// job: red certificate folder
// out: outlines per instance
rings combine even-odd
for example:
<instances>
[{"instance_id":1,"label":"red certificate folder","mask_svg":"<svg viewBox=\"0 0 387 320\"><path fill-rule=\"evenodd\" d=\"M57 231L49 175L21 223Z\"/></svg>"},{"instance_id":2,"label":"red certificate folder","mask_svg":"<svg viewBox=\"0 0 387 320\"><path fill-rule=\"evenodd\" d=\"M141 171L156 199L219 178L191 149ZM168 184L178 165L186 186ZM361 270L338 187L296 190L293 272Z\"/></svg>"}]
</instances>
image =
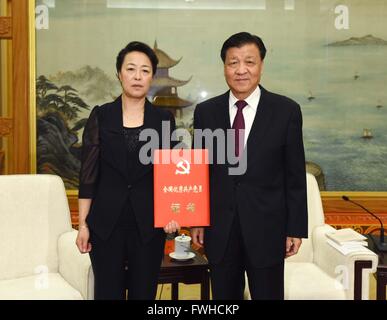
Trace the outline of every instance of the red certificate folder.
<instances>
[{"instance_id":1,"label":"red certificate folder","mask_svg":"<svg viewBox=\"0 0 387 320\"><path fill-rule=\"evenodd\" d=\"M155 150L154 157L154 227L164 227L172 220L177 221L180 226L192 227L193 226L210 226L209 184L208 150L198 149L177 149L175 150L164 149L160 150Z\"/></svg>"}]
</instances>

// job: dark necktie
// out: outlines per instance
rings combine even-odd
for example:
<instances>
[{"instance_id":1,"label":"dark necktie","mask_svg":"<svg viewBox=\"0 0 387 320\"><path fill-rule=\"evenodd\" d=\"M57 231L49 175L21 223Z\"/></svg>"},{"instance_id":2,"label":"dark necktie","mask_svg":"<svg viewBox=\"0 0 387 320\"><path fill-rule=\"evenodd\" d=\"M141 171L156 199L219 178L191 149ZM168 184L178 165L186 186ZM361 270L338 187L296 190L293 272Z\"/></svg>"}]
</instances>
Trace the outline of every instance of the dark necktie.
<instances>
[{"instance_id":1,"label":"dark necktie","mask_svg":"<svg viewBox=\"0 0 387 320\"><path fill-rule=\"evenodd\" d=\"M232 127L235 131L235 154L238 158L239 156L240 150L242 150L242 148L240 148L239 141L243 142L242 143L242 147L243 147L244 141L244 136L242 132L240 132L241 129L245 130L245 123L243 114L242 110L247 104L247 102L243 100L238 100L235 104L238 110L237 111Z\"/></svg>"}]
</instances>

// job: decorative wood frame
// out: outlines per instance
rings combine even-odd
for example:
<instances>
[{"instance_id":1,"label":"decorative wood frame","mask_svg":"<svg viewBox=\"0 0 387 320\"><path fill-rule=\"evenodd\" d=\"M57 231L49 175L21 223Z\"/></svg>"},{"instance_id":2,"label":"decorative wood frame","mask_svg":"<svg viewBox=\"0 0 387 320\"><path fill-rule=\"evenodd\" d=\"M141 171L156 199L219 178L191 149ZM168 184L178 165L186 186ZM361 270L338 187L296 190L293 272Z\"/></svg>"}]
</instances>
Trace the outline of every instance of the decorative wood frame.
<instances>
[{"instance_id":1,"label":"decorative wood frame","mask_svg":"<svg viewBox=\"0 0 387 320\"><path fill-rule=\"evenodd\" d=\"M380 228L380 225L378 221L368 213L356 206L346 201L342 200L342 195L346 195L351 199L361 204L380 218L384 224L387 224L387 192L321 192L324 211L326 222L327 223L336 227L351 227L360 232L365 234L370 233L379 232Z\"/></svg>"},{"instance_id":2,"label":"decorative wood frame","mask_svg":"<svg viewBox=\"0 0 387 320\"><path fill-rule=\"evenodd\" d=\"M34 109L35 89L35 55L34 18L34 8L35 1L11 0L7 0L8 16L4 17L0 17L0 39L10 39L10 47L12 55L9 59L9 64L12 68L11 77L7 79L11 85L8 102L10 111L9 118L4 118L0 123L0 131L8 135L8 150L7 173L13 174L20 173L28 173L35 172L34 145L36 141L35 132Z\"/></svg>"},{"instance_id":3,"label":"decorative wood frame","mask_svg":"<svg viewBox=\"0 0 387 320\"><path fill-rule=\"evenodd\" d=\"M11 39L12 35L12 21L11 17L0 17L0 38L5 39Z\"/></svg>"},{"instance_id":4,"label":"decorative wood frame","mask_svg":"<svg viewBox=\"0 0 387 320\"><path fill-rule=\"evenodd\" d=\"M10 118L0 118L0 137L2 137L10 135L12 131L13 125L13 120Z\"/></svg>"}]
</instances>

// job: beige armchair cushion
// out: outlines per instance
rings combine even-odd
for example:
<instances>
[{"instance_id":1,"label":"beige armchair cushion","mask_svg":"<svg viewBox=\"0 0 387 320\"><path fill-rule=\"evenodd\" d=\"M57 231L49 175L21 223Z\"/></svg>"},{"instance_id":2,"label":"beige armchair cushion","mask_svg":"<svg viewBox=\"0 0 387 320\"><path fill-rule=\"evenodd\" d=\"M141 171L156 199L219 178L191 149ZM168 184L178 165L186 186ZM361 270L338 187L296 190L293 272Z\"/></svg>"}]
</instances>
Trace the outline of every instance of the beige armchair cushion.
<instances>
[{"instance_id":1,"label":"beige armchair cushion","mask_svg":"<svg viewBox=\"0 0 387 320\"><path fill-rule=\"evenodd\" d=\"M9 175L0 177L0 299L92 299L93 280L89 256L80 254L77 249L75 243L76 232L72 229L70 215L65 188L60 177L52 175ZM39 281L43 279L48 280L43 287L39 285Z\"/></svg>"},{"instance_id":2,"label":"beige armchair cushion","mask_svg":"<svg viewBox=\"0 0 387 320\"><path fill-rule=\"evenodd\" d=\"M79 291L75 290L59 273L49 273L45 274L42 274L7 280L0 281L0 300L83 300L83 298Z\"/></svg>"}]
</instances>

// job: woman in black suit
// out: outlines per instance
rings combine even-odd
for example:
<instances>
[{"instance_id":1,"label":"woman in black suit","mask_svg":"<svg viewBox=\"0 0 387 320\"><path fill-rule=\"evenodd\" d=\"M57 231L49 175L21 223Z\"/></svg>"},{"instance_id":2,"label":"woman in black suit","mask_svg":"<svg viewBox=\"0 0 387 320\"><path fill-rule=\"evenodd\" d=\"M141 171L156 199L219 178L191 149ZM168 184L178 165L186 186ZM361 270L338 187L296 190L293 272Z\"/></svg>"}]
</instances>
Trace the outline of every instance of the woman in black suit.
<instances>
[{"instance_id":1,"label":"woman in black suit","mask_svg":"<svg viewBox=\"0 0 387 320\"><path fill-rule=\"evenodd\" d=\"M82 161L80 174L79 197L79 230L76 244L82 253L89 252L95 279L95 299L124 299L126 287L128 291L128 299L154 299L157 289L157 280L163 254L165 239L165 232L174 232L180 227L172 220L163 230L154 228L153 223L153 166L139 157L141 148L148 142L139 138L144 129L156 130L159 138L157 148L161 148L161 140L170 139L170 133L162 133L162 122L168 122L172 133L175 128L174 118L171 113L155 107L146 99L158 62L156 55L150 47L140 42L130 42L117 56L116 64L117 74L122 86L122 94L115 101L93 108L83 133ZM128 269L125 273L125 264Z\"/></svg>"}]
</instances>

